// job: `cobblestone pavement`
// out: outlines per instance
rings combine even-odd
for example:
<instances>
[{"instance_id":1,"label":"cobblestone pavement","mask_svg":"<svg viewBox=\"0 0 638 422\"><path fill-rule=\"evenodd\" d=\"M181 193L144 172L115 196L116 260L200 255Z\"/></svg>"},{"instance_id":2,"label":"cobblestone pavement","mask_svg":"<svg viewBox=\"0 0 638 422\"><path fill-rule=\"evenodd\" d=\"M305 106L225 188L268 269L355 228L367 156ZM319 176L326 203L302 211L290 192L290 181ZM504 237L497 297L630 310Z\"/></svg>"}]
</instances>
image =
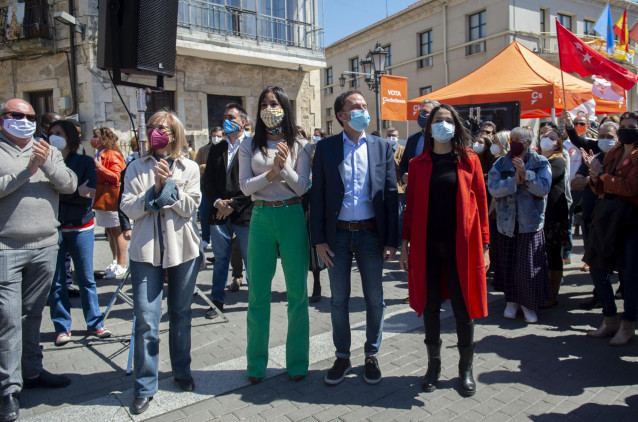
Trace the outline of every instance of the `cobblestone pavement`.
<instances>
[{"instance_id":1,"label":"cobblestone pavement","mask_svg":"<svg viewBox=\"0 0 638 422\"><path fill-rule=\"evenodd\" d=\"M422 323L402 300L407 296L405 276L398 268L398 260L386 265L383 278L387 309L383 343L378 357L383 375L383 381L374 387L364 384L362 377L365 312L357 270L353 268L353 288L351 304L351 324L353 328L353 371L341 385L326 387L322 379L333 360L327 272L321 273L324 296L321 302L310 306L311 364L309 375L299 383L292 382L285 372L286 303L283 276L279 267L273 283L269 371L264 381L256 386L249 385L245 372L245 315L248 292L244 286L238 293L228 293L225 308L229 323L216 323L203 318L208 306L197 296L193 304L192 364L197 389L191 393L179 392L172 381L168 356L168 324L166 316L162 319L160 353L160 389L147 412L139 416L130 415L133 379L125 374L132 317L132 309L119 299L105 324L115 335L106 341L87 337L78 299L73 298L73 341L60 349L53 346L55 334L46 308L42 326L42 341L45 368L54 373L67 373L72 379L72 385L62 390L24 390L21 399L21 419L36 421L125 421L150 419L160 421L250 420L293 421L487 420L578 421L638 421L638 341L619 349L608 346L607 341L587 338L584 332L599 324L602 317L600 310L581 311L577 303L587 298L592 288L587 274L579 271L583 242L577 237L572 264L567 266L558 307L539 312L539 324L527 324L522 320L503 319L504 297L499 293L489 293L490 316L477 321L474 371L479 389L474 397L464 398L458 393L456 336L449 306L442 311L443 367L439 388L434 393L422 393L420 383L426 364ZM111 261L106 239L101 234L96 237L96 269L104 268ZM99 280L98 289L100 304L104 309L117 285L117 280ZM211 265L198 276L198 285L206 294L210 292L212 269ZM123 290L130 293L130 283Z\"/></svg>"}]
</instances>

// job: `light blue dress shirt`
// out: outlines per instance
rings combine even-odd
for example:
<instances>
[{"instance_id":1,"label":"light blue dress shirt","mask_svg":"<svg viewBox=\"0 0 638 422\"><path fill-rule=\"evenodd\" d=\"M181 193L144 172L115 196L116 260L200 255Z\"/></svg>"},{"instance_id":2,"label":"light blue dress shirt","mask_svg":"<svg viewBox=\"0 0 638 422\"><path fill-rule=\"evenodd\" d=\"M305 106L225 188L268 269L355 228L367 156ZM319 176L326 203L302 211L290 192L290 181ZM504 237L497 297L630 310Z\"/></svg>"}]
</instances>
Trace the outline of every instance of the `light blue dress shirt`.
<instances>
[{"instance_id":1,"label":"light blue dress shirt","mask_svg":"<svg viewBox=\"0 0 638 422\"><path fill-rule=\"evenodd\" d=\"M228 144L228 153L227 168L227 172L228 172L232 163L233 158L245 136L243 133L236 141L234 145L229 141L227 137L226 136L225 140Z\"/></svg>"},{"instance_id":2,"label":"light blue dress shirt","mask_svg":"<svg viewBox=\"0 0 638 422\"><path fill-rule=\"evenodd\" d=\"M344 130L343 135L344 161L339 165L340 174L344 185L344 196L341 210L339 216L339 220L348 221L360 221L367 220L375 216L372 203L370 171L368 161L368 151L365 131L362 136L356 143L350 140Z\"/></svg>"}]
</instances>

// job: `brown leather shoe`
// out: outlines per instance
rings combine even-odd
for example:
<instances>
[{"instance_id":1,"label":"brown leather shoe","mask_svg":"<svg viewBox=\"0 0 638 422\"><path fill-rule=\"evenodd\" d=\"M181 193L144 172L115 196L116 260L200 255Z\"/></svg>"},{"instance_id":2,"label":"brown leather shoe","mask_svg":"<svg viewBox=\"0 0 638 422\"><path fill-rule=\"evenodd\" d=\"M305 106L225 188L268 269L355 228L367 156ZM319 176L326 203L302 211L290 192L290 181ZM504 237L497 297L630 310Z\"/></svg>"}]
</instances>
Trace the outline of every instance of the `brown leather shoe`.
<instances>
[{"instance_id":1,"label":"brown leather shoe","mask_svg":"<svg viewBox=\"0 0 638 422\"><path fill-rule=\"evenodd\" d=\"M587 336L597 338L601 338L610 337L616 334L620 326L620 321L618 315L610 317L604 317L601 326L597 330L589 331L586 334Z\"/></svg>"},{"instance_id":2,"label":"brown leather shoe","mask_svg":"<svg viewBox=\"0 0 638 422\"><path fill-rule=\"evenodd\" d=\"M614 337L610 340L609 344L612 346L619 346L628 344L632 339L635 335L635 322L631 321L622 320L619 328Z\"/></svg>"},{"instance_id":3,"label":"brown leather shoe","mask_svg":"<svg viewBox=\"0 0 638 422\"><path fill-rule=\"evenodd\" d=\"M242 284L242 279L240 278L234 278L231 284L229 285L228 290L231 292L235 292L239 291Z\"/></svg>"}]
</instances>

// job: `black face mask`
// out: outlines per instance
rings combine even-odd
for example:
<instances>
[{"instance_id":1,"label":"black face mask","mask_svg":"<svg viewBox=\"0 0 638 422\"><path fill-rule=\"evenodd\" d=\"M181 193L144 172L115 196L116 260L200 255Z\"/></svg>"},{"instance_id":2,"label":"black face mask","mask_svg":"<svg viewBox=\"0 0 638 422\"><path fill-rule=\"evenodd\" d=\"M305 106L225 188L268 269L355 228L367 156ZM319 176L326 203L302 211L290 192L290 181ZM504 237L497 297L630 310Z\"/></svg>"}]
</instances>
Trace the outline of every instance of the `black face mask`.
<instances>
[{"instance_id":1,"label":"black face mask","mask_svg":"<svg viewBox=\"0 0 638 422\"><path fill-rule=\"evenodd\" d=\"M625 145L635 143L638 139L638 129L624 128L620 128L618 131L618 139L620 143Z\"/></svg>"},{"instance_id":2,"label":"black face mask","mask_svg":"<svg viewBox=\"0 0 638 422\"><path fill-rule=\"evenodd\" d=\"M512 155L516 157L521 155L524 151L525 150L525 146L523 143L514 141L510 143L510 150L512 154Z\"/></svg>"}]
</instances>

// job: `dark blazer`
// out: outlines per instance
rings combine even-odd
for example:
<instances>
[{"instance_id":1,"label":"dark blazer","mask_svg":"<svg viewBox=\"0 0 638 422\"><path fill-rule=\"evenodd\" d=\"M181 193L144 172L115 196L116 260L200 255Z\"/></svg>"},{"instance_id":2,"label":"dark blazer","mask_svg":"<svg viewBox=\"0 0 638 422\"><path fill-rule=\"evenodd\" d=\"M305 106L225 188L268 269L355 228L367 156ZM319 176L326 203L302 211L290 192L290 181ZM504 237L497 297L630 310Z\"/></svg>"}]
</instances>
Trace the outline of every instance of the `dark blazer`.
<instances>
[{"instance_id":1,"label":"dark blazer","mask_svg":"<svg viewBox=\"0 0 638 422\"><path fill-rule=\"evenodd\" d=\"M228 220L224 219L220 220L216 218L216 209L213 209L214 203L217 199L233 199L231 206L234 210L229 217L231 222L238 225L245 226L249 225L252 211L253 203L250 197L243 194L239 185L239 168L238 151L234 155L229 169L227 172L228 148L228 142L222 141L215 145L211 145L202 182L203 192L210 202L211 208L209 223L215 225L224 224Z\"/></svg>"},{"instance_id":2,"label":"dark blazer","mask_svg":"<svg viewBox=\"0 0 638 422\"><path fill-rule=\"evenodd\" d=\"M420 138L424 131L419 131L409 136L406 142L405 150L399 165L399 177L402 178L405 173L408 172L408 168L410 160L416 156L416 150L418 142Z\"/></svg>"},{"instance_id":3,"label":"dark blazer","mask_svg":"<svg viewBox=\"0 0 638 422\"><path fill-rule=\"evenodd\" d=\"M343 132L317 143L313 163L310 214L311 242L313 246L326 242L330 248L334 248L338 219L343 201L345 188L339 169L344 158ZM367 142L369 173L371 184L372 203L377 224L377 231L384 245L395 247L398 242L398 202L395 165L392 148L389 143L378 137L366 134Z\"/></svg>"}]
</instances>

